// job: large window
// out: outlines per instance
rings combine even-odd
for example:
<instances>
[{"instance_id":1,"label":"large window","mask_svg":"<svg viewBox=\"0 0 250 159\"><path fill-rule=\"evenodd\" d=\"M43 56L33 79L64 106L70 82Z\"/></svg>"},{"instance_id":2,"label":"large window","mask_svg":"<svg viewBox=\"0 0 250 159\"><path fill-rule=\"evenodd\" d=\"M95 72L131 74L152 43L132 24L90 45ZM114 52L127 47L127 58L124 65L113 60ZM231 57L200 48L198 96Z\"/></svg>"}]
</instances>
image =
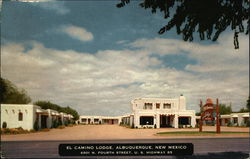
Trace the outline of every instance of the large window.
<instances>
[{"instance_id":1,"label":"large window","mask_svg":"<svg viewBox=\"0 0 250 159\"><path fill-rule=\"evenodd\" d=\"M171 109L171 104L169 103L164 103L163 106L164 109Z\"/></svg>"},{"instance_id":2,"label":"large window","mask_svg":"<svg viewBox=\"0 0 250 159\"><path fill-rule=\"evenodd\" d=\"M178 119L179 123L179 125L190 125L191 123L191 118L189 117L179 117L179 121Z\"/></svg>"},{"instance_id":3,"label":"large window","mask_svg":"<svg viewBox=\"0 0 250 159\"><path fill-rule=\"evenodd\" d=\"M144 109L152 109L153 105L152 103L145 103L144 105Z\"/></svg>"},{"instance_id":4,"label":"large window","mask_svg":"<svg viewBox=\"0 0 250 159\"><path fill-rule=\"evenodd\" d=\"M23 113L19 112L18 115L18 121L23 121Z\"/></svg>"},{"instance_id":5,"label":"large window","mask_svg":"<svg viewBox=\"0 0 250 159\"><path fill-rule=\"evenodd\" d=\"M140 125L153 125L153 120L154 120L153 116L143 116L141 117L140 118Z\"/></svg>"}]
</instances>

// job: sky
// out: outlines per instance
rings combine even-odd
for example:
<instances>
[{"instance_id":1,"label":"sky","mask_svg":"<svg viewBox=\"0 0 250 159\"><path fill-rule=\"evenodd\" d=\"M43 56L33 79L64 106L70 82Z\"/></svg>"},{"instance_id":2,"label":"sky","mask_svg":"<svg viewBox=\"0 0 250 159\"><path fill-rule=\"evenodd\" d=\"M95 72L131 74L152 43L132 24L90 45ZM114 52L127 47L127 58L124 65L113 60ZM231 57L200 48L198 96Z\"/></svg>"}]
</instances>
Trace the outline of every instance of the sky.
<instances>
[{"instance_id":1,"label":"sky","mask_svg":"<svg viewBox=\"0 0 250 159\"><path fill-rule=\"evenodd\" d=\"M197 38L192 42L184 42L181 36L177 36L174 29L160 36L157 32L167 22L162 17L162 13L152 14L150 10L143 9L138 6L139 1L132 2L123 8L116 8L117 1L58 1L48 0L44 2L28 2L22 1L6 1L2 4L1 45L1 76L11 81L19 88L25 89L34 102L38 100L50 101L62 106L69 106L77 110L80 115L121 115L131 113L130 101L135 98L144 97L177 98L182 94L187 98L187 108L198 111L200 98L204 101L209 97L215 101L217 97L222 104L232 105L232 109L236 111L245 106L249 93L249 37L240 33L240 49L235 50L233 43L233 33L229 31L224 32L219 38L217 42L201 41Z\"/></svg>"}]
</instances>

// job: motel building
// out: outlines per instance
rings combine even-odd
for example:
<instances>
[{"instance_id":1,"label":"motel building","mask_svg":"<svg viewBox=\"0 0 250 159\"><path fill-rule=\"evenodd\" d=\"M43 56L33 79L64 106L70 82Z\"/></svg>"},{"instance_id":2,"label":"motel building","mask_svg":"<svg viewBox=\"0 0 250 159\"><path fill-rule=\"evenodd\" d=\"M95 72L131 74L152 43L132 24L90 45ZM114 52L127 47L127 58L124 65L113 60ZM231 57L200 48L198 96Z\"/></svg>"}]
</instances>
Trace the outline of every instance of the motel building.
<instances>
[{"instance_id":1,"label":"motel building","mask_svg":"<svg viewBox=\"0 0 250 159\"><path fill-rule=\"evenodd\" d=\"M104 124L115 125L113 124L118 125L121 121L121 117L117 116L118 117L104 116L80 116L79 119L79 123L82 124Z\"/></svg>"},{"instance_id":2,"label":"motel building","mask_svg":"<svg viewBox=\"0 0 250 159\"><path fill-rule=\"evenodd\" d=\"M132 119L130 123L131 127L132 125L136 128L150 127L155 128L164 128L168 127L177 128L179 127L179 125L190 127L195 127L196 122L195 117L195 111L193 110L186 110L186 101L185 97L182 95L178 98L169 99L163 98L138 98L131 101L132 115L131 113L130 119Z\"/></svg>"},{"instance_id":3,"label":"motel building","mask_svg":"<svg viewBox=\"0 0 250 159\"><path fill-rule=\"evenodd\" d=\"M155 128L168 128L166 127L178 128L180 125L188 127L195 127L196 122L195 117L195 110L186 110L186 101L185 97L181 95L179 98L170 99L162 98L138 98L131 101L132 113L127 115L114 117L96 116L80 116L79 123L82 124L119 124L130 125L131 127L138 128L150 127Z\"/></svg>"},{"instance_id":4,"label":"motel building","mask_svg":"<svg viewBox=\"0 0 250 159\"><path fill-rule=\"evenodd\" d=\"M231 126L246 126L248 121L250 121L250 119L249 112L244 112L246 113L234 113L222 115L220 115L220 125L223 126L228 126L229 122L231 123ZM196 122L199 123L200 117L201 116L196 116ZM203 124L206 125L206 121L203 121Z\"/></svg>"},{"instance_id":5,"label":"motel building","mask_svg":"<svg viewBox=\"0 0 250 159\"><path fill-rule=\"evenodd\" d=\"M1 104L1 129L5 121L7 124L7 128L16 128L21 127L28 130L34 129L34 125L37 120L39 129L48 128L52 128L53 124L53 121L61 121L62 124L73 119L73 115L67 114L60 112L54 110L48 109L45 110L38 106L30 104Z\"/></svg>"}]
</instances>

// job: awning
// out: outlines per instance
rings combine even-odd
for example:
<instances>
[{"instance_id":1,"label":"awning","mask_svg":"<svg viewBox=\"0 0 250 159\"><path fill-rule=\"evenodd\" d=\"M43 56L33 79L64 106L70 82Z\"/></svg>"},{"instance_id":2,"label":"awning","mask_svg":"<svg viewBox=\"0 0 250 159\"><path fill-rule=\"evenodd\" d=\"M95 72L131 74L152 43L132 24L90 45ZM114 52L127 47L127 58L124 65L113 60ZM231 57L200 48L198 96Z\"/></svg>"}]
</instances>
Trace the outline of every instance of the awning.
<instances>
[{"instance_id":1,"label":"awning","mask_svg":"<svg viewBox=\"0 0 250 159\"><path fill-rule=\"evenodd\" d=\"M249 117L249 114L245 114L241 117Z\"/></svg>"}]
</instances>

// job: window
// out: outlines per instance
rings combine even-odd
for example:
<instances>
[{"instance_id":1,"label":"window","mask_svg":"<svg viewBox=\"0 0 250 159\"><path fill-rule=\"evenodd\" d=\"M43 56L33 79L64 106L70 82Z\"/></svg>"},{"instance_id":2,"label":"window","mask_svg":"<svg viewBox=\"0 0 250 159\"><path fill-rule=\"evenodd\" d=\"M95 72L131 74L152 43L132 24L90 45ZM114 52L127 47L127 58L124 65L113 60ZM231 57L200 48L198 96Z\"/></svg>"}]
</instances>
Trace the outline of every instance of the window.
<instances>
[{"instance_id":1,"label":"window","mask_svg":"<svg viewBox=\"0 0 250 159\"><path fill-rule=\"evenodd\" d=\"M238 123L238 118L236 117L234 118L233 119L233 123Z\"/></svg>"},{"instance_id":2,"label":"window","mask_svg":"<svg viewBox=\"0 0 250 159\"><path fill-rule=\"evenodd\" d=\"M95 123L99 121L99 119L94 119L94 121Z\"/></svg>"},{"instance_id":3,"label":"window","mask_svg":"<svg viewBox=\"0 0 250 159\"><path fill-rule=\"evenodd\" d=\"M156 109L160 109L160 103L156 103Z\"/></svg>"},{"instance_id":4,"label":"window","mask_svg":"<svg viewBox=\"0 0 250 159\"><path fill-rule=\"evenodd\" d=\"M19 112L18 115L18 121L23 121L23 113Z\"/></svg>"},{"instance_id":5,"label":"window","mask_svg":"<svg viewBox=\"0 0 250 159\"><path fill-rule=\"evenodd\" d=\"M164 109L171 109L171 104L168 103L164 103L163 106Z\"/></svg>"},{"instance_id":6,"label":"window","mask_svg":"<svg viewBox=\"0 0 250 159\"><path fill-rule=\"evenodd\" d=\"M86 122L88 120L86 118L82 118L81 121L82 122Z\"/></svg>"},{"instance_id":7,"label":"window","mask_svg":"<svg viewBox=\"0 0 250 159\"><path fill-rule=\"evenodd\" d=\"M153 104L151 103L145 103L144 105L144 109L152 109Z\"/></svg>"},{"instance_id":8,"label":"window","mask_svg":"<svg viewBox=\"0 0 250 159\"><path fill-rule=\"evenodd\" d=\"M153 125L154 118L151 116L141 116L140 119L140 125Z\"/></svg>"}]
</instances>

